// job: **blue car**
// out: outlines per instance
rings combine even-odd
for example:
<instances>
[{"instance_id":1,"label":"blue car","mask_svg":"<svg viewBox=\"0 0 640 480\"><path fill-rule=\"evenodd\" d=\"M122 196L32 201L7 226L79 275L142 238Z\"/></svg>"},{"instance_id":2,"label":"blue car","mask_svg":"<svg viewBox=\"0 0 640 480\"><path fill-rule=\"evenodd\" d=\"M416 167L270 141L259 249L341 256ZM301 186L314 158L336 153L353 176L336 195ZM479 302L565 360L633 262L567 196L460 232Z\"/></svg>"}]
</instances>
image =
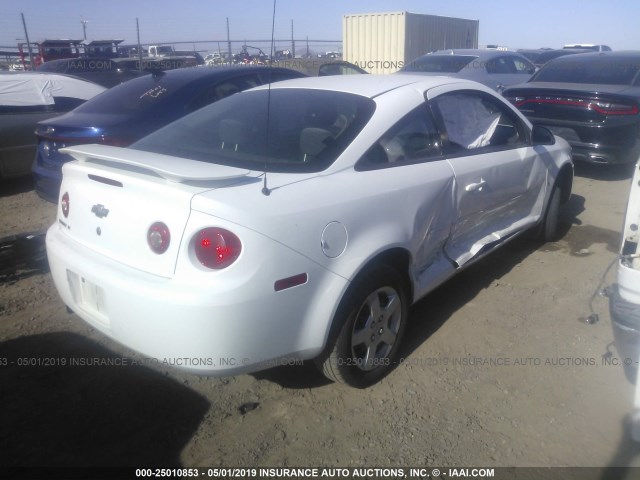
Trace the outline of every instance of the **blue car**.
<instances>
[{"instance_id":1,"label":"blue car","mask_svg":"<svg viewBox=\"0 0 640 480\"><path fill-rule=\"evenodd\" d=\"M36 129L38 144L33 170L35 189L40 197L57 204L62 176L61 170L64 163L73 159L68 155L60 153L59 149L74 145L95 143L125 147L154 131L185 115L234 93L271 82L307 76L302 73L291 69L259 66L217 68L193 68L164 71L130 80L99 95L69 113L39 123Z\"/></svg>"}]
</instances>

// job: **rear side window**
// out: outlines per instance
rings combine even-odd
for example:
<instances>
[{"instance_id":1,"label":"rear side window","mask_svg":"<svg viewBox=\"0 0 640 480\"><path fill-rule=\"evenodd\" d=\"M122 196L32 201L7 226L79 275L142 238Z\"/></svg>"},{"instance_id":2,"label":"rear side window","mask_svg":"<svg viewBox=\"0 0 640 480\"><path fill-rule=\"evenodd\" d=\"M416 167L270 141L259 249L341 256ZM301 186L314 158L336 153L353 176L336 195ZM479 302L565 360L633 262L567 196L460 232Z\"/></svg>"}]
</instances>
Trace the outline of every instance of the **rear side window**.
<instances>
[{"instance_id":1,"label":"rear side window","mask_svg":"<svg viewBox=\"0 0 640 480\"><path fill-rule=\"evenodd\" d=\"M369 120L375 109L375 103L370 99L357 95L332 91L283 88L279 89L249 91L227 97L180 119L135 143L131 148L207 162L258 170L289 172L314 172L324 170L336 159L353 140Z\"/></svg>"},{"instance_id":2,"label":"rear side window","mask_svg":"<svg viewBox=\"0 0 640 480\"><path fill-rule=\"evenodd\" d=\"M503 57L499 57L489 60L486 65L487 73L492 74L507 74L516 73L514 64L509 57Z\"/></svg>"},{"instance_id":3,"label":"rear side window","mask_svg":"<svg viewBox=\"0 0 640 480\"><path fill-rule=\"evenodd\" d=\"M239 92L245 90L258 86L260 83L257 73L250 75L245 75L224 80L220 82L216 82L209 86L199 95L188 104L188 109L194 111L205 106Z\"/></svg>"},{"instance_id":4,"label":"rear side window","mask_svg":"<svg viewBox=\"0 0 640 480\"><path fill-rule=\"evenodd\" d=\"M426 105L421 105L403 118L379 139L358 162L357 170L367 170L375 168L417 163L438 157L442 154L441 145L441 136L435 125Z\"/></svg>"}]
</instances>

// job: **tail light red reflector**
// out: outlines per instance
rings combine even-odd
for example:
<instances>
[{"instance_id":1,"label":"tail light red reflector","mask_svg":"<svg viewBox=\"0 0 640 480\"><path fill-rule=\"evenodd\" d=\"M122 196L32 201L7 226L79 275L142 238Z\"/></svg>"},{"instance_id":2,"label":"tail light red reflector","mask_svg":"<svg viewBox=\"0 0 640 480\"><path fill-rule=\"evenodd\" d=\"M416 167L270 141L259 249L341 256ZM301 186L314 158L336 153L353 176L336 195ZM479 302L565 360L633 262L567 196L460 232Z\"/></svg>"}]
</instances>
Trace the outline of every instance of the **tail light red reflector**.
<instances>
[{"instance_id":1,"label":"tail light red reflector","mask_svg":"<svg viewBox=\"0 0 640 480\"><path fill-rule=\"evenodd\" d=\"M238 237L231 232L225 229L215 227L211 227L199 231L194 238L194 247L196 256L199 262L204 266L211 269L223 269L229 266L237 260L242 250L242 245Z\"/></svg>"}]
</instances>

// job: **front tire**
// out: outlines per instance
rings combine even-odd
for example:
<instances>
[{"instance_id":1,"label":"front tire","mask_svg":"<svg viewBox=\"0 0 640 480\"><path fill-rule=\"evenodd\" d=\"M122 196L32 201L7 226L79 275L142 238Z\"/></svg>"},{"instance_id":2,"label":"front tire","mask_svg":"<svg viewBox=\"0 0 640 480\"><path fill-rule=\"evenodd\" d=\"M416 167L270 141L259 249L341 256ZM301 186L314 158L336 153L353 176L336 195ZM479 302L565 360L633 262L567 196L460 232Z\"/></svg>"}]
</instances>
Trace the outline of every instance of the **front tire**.
<instances>
[{"instance_id":1,"label":"front tire","mask_svg":"<svg viewBox=\"0 0 640 480\"><path fill-rule=\"evenodd\" d=\"M561 200L562 194L561 190L556 183L553 188L547 209L540 228L539 235L539 239L545 242L551 242L559 240L561 236L560 223Z\"/></svg>"},{"instance_id":2,"label":"front tire","mask_svg":"<svg viewBox=\"0 0 640 480\"><path fill-rule=\"evenodd\" d=\"M379 381L393 369L407 322L409 308L405 283L396 270L385 265L380 265L369 271L353 284L345 295L334 320L342 327L338 336L325 358L319 359L319 366L326 377L331 380L359 388L367 387Z\"/></svg>"}]
</instances>

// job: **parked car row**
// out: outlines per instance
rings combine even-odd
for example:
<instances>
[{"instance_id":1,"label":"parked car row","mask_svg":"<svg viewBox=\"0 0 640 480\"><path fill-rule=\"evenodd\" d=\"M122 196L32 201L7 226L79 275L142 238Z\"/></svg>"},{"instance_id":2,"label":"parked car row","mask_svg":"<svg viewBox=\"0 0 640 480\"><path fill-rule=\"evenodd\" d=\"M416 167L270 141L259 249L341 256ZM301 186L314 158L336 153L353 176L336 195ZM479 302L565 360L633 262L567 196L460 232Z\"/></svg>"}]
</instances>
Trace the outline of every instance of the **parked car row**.
<instances>
[{"instance_id":1,"label":"parked car row","mask_svg":"<svg viewBox=\"0 0 640 480\"><path fill-rule=\"evenodd\" d=\"M58 153L59 148L70 145L95 142L108 144L127 145L150 132L194 110L233 93L267 83L309 75L330 75L361 74L366 72L347 62L325 59L315 62L288 63L288 68L257 66L177 69L173 70L141 71L120 68L120 63L109 59L81 58L47 62L41 66L43 70L57 73L27 73L23 76L3 75L5 88L0 90L0 179L26 175L33 171L37 194L50 201L57 203L62 164L70 158ZM51 104L15 106L11 104L16 89L13 85L24 84L26 78L34 89L47 78L48 85L71 83L82 86L75 89L85 97L72 100L56 96ZM58 117L89 99L84 92L102 93L105 89L89 80L98 81L104 85L115 87L77 111ZM48 118L53 120L37 125L35 123Z\"/></svg>"},{"instance_id":2,"label":"parked car row","mask_svg":"<svg viewBox=\"0 0 640 480\"><path fill-rule=\"evenodd\" d=\"M573 155L576 160L601 164L622 164L636 162L640 151L640 52L613 52L605 46L569 45L565 49L544 51L541 55L555 56L550 60L545 59L543 67L536 72L532 63L517 53L492 50L461 50L439 51L421 57L403 68L400 73L419 73L423 75L446 75L478 81L500 92L525 114L532 123L544 126L568 141L573 149Z\"/></svg>"},{"instance_id":3,"label":"parked car row","mask_svg":"<svg viewBox=\"0 0 640 480\"><path fill-rule=\"evenodd\" d=\"M63 148L80 144L97 143L109 145L126 146L169 123L216 101L243 90L267 83L293 78L304 77L302 73L289 69L255 66L240 67L194 68L164 71L134 79L117 86L70 112L66 114L38 124L36 131L38 145L33 170L36 192L43 198L54 203L58 201L62 165L71 159L70 155L60 152Z\"/></svg>"},{"instance_id":4,"label":"parked car row","mask_svg":"<svg viewBox=\"0 0 640 480\"><path fill-rule=\"evenodd\" d=\"M227 364L204 362L187 366L199 374L226 375L266 368L292 358L314 360L328 378L358 387L371 386L394 368L411 304L471 264L525 232L535 231L542 240L557 239L560 206L571 197L573 159L609 164L632 162L638 158L640 52L593 52L555 58L538 71L526 58L511 52L442 51L423 56L395 75L310 78L298 71L272 67L199 68L158 72L128 81L90 99L78 98L74 111L37 125L36 192L58 205L58 218L47 234L47 250L54 282L65 304L93 326L128 347L157 358L234 358Z\"/></svg>"}]
</instances>

